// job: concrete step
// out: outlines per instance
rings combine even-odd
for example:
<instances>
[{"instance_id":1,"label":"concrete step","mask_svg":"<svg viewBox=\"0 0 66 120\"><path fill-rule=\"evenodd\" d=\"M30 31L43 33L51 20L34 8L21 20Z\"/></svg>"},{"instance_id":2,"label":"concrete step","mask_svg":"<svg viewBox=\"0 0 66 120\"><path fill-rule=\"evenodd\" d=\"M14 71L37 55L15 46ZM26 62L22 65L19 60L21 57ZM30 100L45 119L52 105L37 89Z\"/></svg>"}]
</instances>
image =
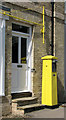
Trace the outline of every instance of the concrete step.
<instances>
[{"instance_id":1,"label":"concrete step","mask_svg":"<svg viewBox=\"0 0 66 120\"><path fill-rule=\"evenodd\" d=\"M26 97L24 98L13 99L12 102L13 103L17 103L17 108L19 106L23 106L33 104L37 103L37 99L38 100L36 97Z\"/></svg>"},{"instance_id":2,"label":"concrete step","mask_svg":"<svg viewBox=\"0 0 66 120\"><path fill-rule=\"evenodd\" d=\"M31 97L32 95L32 93L30 92L23 92L21 93L12 93L11 96L12 94L12 99L22 98L27 97Z\"/></svg>"},{"instance_id":3,"label":"concrete step","mask_svg":"<svg viewBox=\"0 0 66 120\"><path fill-rule=\"evenodd\" d=\"M43 109L44 109L45 106L41 104L33 104L29 105L21 106L17 107L17 110L22 110L24 114L25 113L26 113L38 110Z\"/></svg>"}]
</instances>

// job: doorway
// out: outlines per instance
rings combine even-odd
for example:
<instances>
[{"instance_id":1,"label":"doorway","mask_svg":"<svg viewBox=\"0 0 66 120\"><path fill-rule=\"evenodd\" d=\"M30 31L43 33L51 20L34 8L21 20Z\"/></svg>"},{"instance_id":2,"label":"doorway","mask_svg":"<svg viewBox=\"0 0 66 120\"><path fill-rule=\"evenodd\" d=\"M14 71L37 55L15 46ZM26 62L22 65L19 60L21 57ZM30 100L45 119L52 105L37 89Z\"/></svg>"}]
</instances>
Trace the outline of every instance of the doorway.
<instances>
[{"instance_id":1,"label":"doorway","mask_svg":"<svg viewBox=\"0 0 66 120\"><path fill-rule=\"evenodd\" d=\"M13 32L12 37L12 77L11 88L11 92L14 93L27 92L31 92L31 50L32 52L31 47L32 49L31 44L32 43L30 37L31 36L26 36L26 35L21 33Z\"/></svg>"}]
</instances>

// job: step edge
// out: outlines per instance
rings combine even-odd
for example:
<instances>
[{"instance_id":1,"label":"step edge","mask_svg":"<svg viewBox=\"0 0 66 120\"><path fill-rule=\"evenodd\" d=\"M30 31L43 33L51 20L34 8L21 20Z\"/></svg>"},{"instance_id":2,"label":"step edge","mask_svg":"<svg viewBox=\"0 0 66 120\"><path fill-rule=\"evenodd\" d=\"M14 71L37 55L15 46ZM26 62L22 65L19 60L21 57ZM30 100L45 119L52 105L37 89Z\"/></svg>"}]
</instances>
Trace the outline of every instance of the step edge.
<instances>
[{"instance_id":1,"label":"step edge","mask_svg":"<svg viewBox=\"0 0 66 120\"><path fill-rule=\"evenodd\" d=\"M12 99L12 103L18 103L16 102L26 101L35 100L39 99L36 97L35 98L31 98L27 99L29 98L24 99L20 99L16 100L17 99L13 100Z\"/></svg>"},{"instance_id":2,"label":"step edge","mask_svg":"<svg viewBox=\"0 0 66 120\"><path fill-rule=\"evenodd\" d=\"M44 107L44 105L40 104L33 104L29 105L21 106L17 107L17 109L23 109L23 110L32 108L37 107ZM34 107L34 105L35 105L35 106Z\"/></svg>"}]
</instances>

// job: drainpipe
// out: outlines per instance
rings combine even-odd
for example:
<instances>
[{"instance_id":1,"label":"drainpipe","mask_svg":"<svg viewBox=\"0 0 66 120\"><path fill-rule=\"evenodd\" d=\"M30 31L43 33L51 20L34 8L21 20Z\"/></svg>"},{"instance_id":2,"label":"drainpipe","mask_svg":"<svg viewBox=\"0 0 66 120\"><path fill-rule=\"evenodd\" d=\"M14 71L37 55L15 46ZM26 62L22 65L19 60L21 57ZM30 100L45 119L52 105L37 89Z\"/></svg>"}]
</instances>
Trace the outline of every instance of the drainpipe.
<instances>
[{"instance_id":1,"label":"drainpipe","mask_svg":"<svg viewBox=\"0 0 66 120\"><path fill-rule=\"evenodd\" d=\"M54 49L54 2L51 2L52 8L52 19L51 17L52 25L52 29L51 27L52 31L52 35L50 36L52 36L51 41L51 54L53 57Z\"/></svg>"}]
</instances>

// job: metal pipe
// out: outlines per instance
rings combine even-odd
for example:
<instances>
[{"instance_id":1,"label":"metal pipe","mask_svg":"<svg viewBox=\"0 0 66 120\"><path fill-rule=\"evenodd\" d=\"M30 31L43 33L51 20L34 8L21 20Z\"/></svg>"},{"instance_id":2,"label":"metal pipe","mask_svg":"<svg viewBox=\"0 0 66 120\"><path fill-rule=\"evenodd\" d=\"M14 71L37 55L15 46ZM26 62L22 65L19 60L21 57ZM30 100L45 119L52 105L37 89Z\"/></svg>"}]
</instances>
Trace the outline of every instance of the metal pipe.
<instances>
[{"instance_id":1,"label":"metal pipe","mask_svg":"<svg viewBox=\"0 0 66 120\"><path fill-rule=\"evenodd\" d=\"M41 26L43 25L32 21L31 21L21 18L11 15L6 13L6 11L2 12L0 12L1 14L6 15L10 17L14 18L18 20L27 22L33 24Z\"/></svg>"},{"instance_id":2,"label":"metal pipe","mask_svg":"<svg viewBox=\"0 0 66 120\"><path fill-rule=\"evenodd\" d=\"M55 52L56 54L55 49L56 51L55 47L56 43L55 38L55 23L56 25L55 20L55 3L54 5L54 57L56 55Z\"/></svg>"},{"instance_id":3,"label":"metal pipe","mask_svg":"<svg viewBox=\"0 0 66 120\"><path fill-rule=\"evenodd\" d=\"M51 2L52 6L52 19L51 17L52 23L52 37L51 40L52 38L51 43L51 55L53 56L54 51L53 47L54 49L54 2Z\"/></svg>"},{"instance_id":4,"label":"metal pipe","mask_svg":"<svg viewBox=\"0 0 66 120\"><path fill-rule=\"evenodd\" d=\"M43 7L43 45L44 43L44 5Z\"/></svg>"}]
</instances>

